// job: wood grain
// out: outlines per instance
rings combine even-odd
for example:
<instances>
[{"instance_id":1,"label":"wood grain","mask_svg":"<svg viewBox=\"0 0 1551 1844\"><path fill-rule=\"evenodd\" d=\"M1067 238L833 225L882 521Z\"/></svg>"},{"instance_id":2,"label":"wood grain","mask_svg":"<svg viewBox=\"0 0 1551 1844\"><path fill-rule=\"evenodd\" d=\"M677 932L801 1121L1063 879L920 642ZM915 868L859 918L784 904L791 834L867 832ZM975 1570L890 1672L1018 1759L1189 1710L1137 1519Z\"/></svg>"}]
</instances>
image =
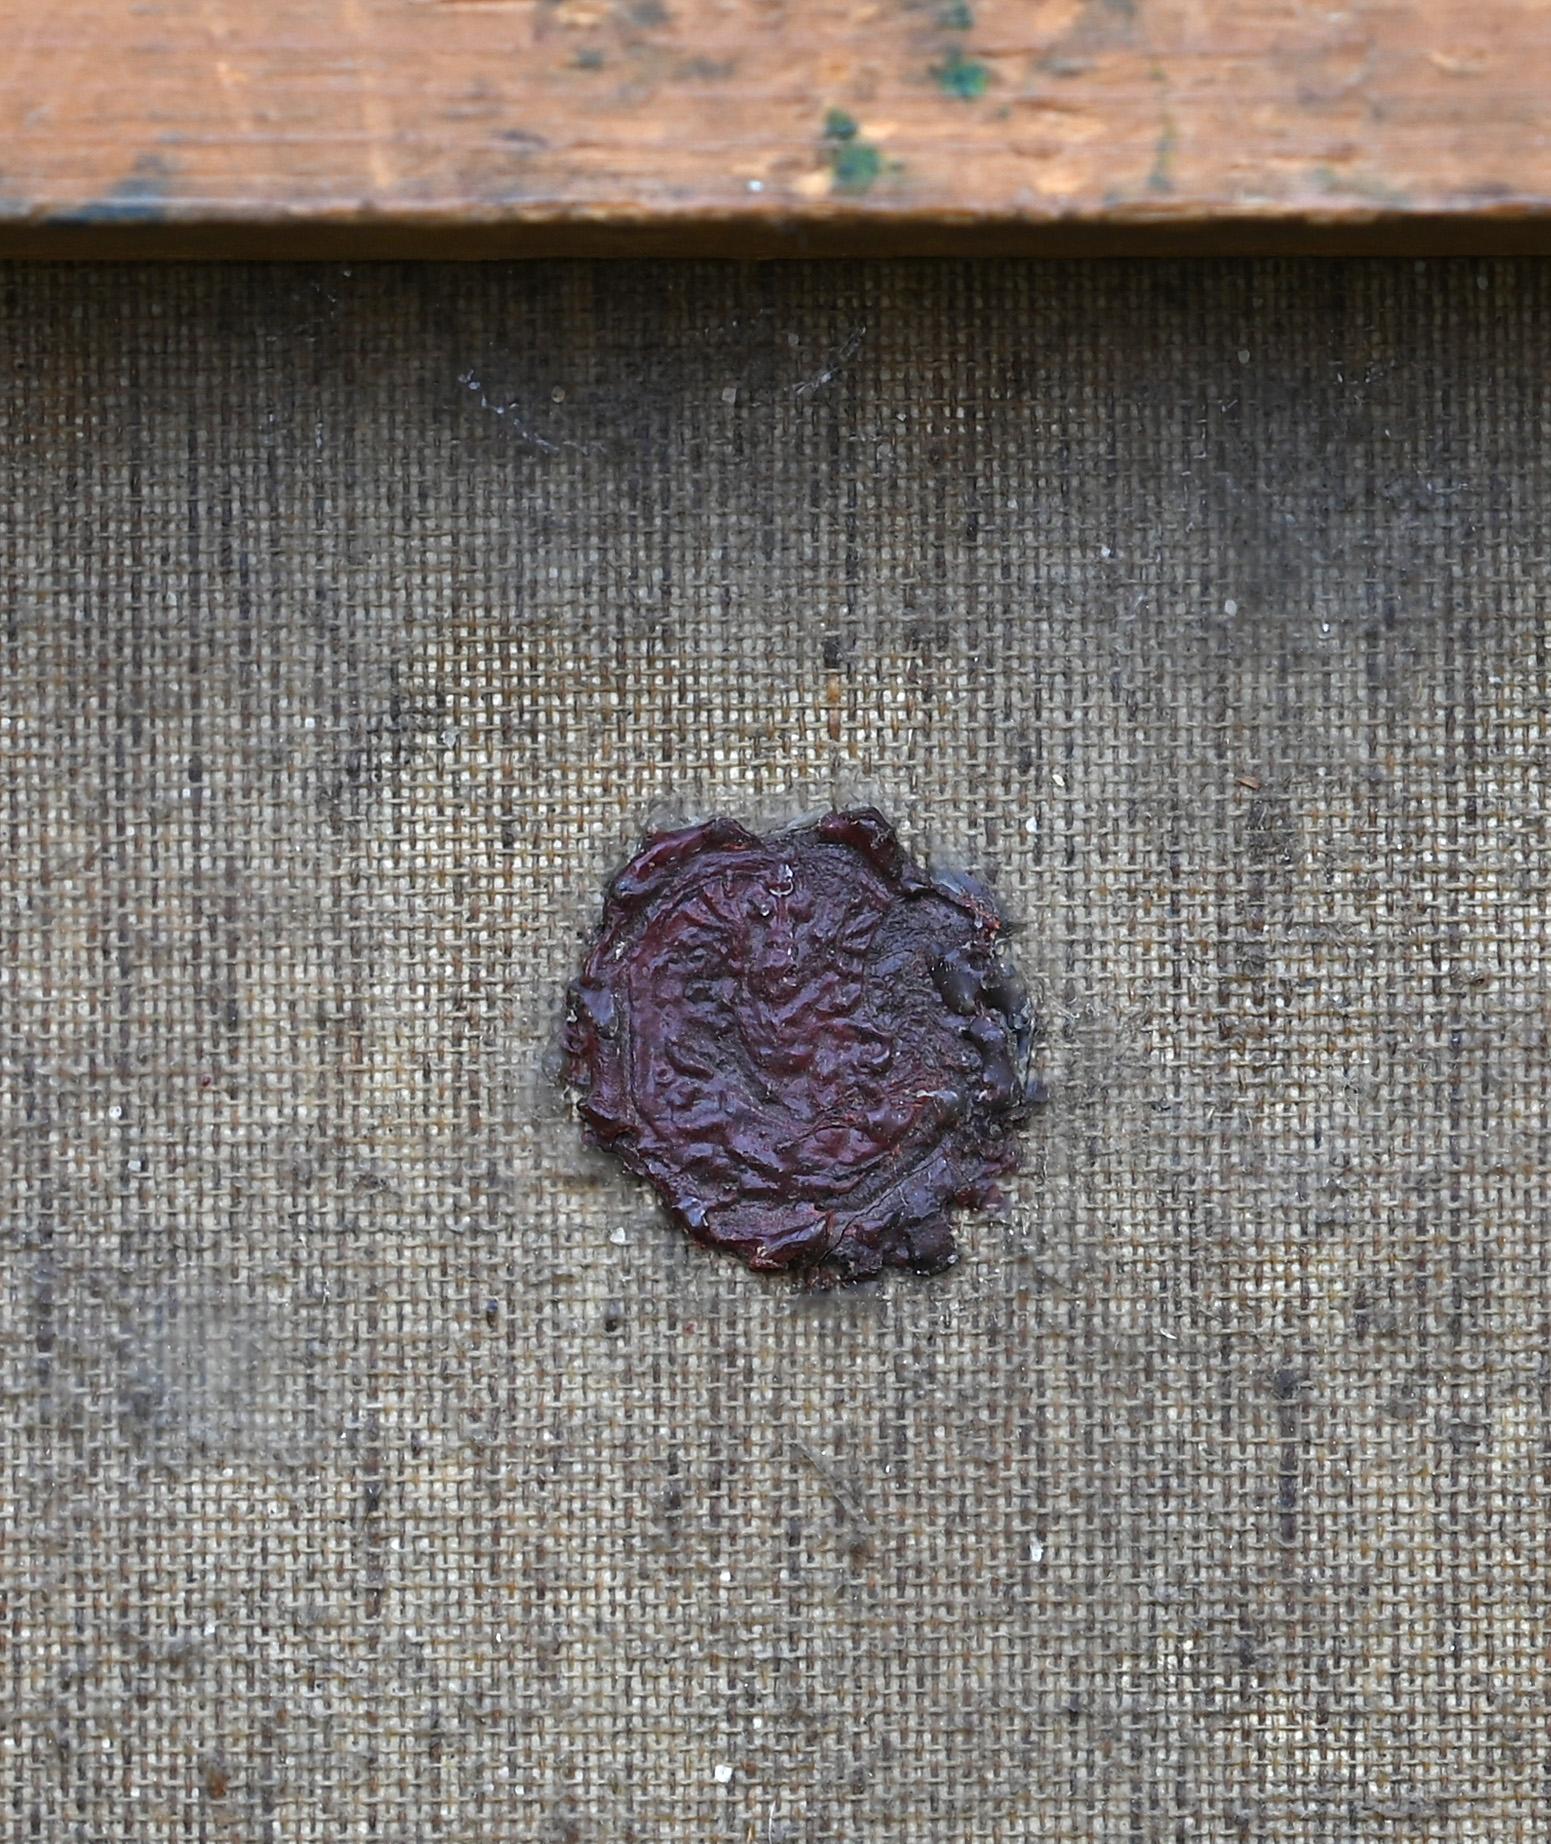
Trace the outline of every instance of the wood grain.
<instances>
[{"instance_id":1,"label":"wood grain","mask_svg":"<svg viewBox=\"0 0 1551 1844\"><path fill-rule=\"evenodd\" d=\"M1265 0L906 0L839 6L809 0L444 0L14 0L0 83L0 253L19 254L630 252L1287 247L1551 248L1551 9L1536 0L1366 0L1341 8Z\"/></svg>"}]
</instances>

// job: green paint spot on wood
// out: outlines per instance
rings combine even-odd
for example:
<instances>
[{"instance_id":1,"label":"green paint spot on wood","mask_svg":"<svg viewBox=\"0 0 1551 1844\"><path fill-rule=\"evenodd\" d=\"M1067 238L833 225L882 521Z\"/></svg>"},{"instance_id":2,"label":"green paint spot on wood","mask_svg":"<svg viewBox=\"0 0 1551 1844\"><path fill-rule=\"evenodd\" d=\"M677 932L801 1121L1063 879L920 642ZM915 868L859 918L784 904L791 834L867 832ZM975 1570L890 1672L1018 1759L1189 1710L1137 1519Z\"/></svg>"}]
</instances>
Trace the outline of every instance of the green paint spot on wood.
<instances>
[{"instance_id":1,"label":"green paint spot on wood","mask_svg":"<svg viewBox=\"0 0 1551 1844\"><path fill-rule=\"evenodd\" d=\"M956 47L943 62L933 67L932 74L939 86L945 93L964 100L976 100L985 95L990 79L988 67L977 60L967 58Z\"/></svg>"},{"instance_id":2,"label":"green paint spot on wood","mask_svg":"<svg viewBox=\"0 0 1551 1844\"><path fill-rule=\"evenodd\" d=\"M865 192L885 171L884 159L879 149L870 143L854 142L838 148L832 162L832 169L837 190L856 193Z\"/></svg>"},{"instance_id":3,"label":"green paint spot on wood","mask_svg":"<svg viewBox=\"0 0 1551 1844\"><path fill-rule=\"evenodd\" d=\"M736 67L734 61L700 56L694 56L686 59L674 68L673 75L676 80L710 82L724 81L732 75Z\"/></svg>"},{"instance_id":4,"label":"green paint spot on wood","mask_svg":"<svg viewBox=\"0 0 1551 1844\"><path fill-rule=\"evenodd\" d=\"M1411 209L1414 202L1410 193L1378 178L1351 171L1341 172L1323 164L1312 169L1311 181L1323 193L1359 199L1366 203L1403 211Z\"/></svg>"},{"instance_id":5,"label":"green paint spot on wood","mask_svg":"<svg viewBox=\"0 0 1551 1844\"><path fill-rule=\"evenodd\" d=\"M826 115L823 132L835 191L857 194L865 192L881 177L901 171L900 163L887 160L879 146L862 138L860 126L853 117L840 109L833 109Z\"/></svg>"},{"instance_id":6,"label":"green paint spot on wood","mask_svg":"<svg viewBox=\"0 0 1551 1844\"><path fill-rule=\"evenodd\" d=\"M1153 165L1149 173L1147 183L1149 190L1157 194L1166 194L1173 190L1173 175L1178 136L1176 127L1172 119L1166 117L1161 127L1155 148Z\"/></svg>"}]
</instances>

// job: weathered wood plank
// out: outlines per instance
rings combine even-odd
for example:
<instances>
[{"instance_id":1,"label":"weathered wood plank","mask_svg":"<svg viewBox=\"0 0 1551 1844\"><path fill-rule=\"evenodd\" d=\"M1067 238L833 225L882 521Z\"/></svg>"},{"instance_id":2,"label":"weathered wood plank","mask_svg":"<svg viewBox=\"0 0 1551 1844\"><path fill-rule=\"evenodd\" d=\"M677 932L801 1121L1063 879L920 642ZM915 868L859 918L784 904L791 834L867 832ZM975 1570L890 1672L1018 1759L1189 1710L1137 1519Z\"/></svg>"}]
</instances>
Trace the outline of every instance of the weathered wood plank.
<instances>
[{"instance_id":1,"label":"weathered wood plank","mask_svg":"<svg viewBox=\"0 0 1551 1844\"><path fill-rule=\"evenodd\" d=\"M8 253L480 253L539 251L1210 247L1551 247L1551 9L1535 0L1360 0L1341 9L1271 0L892 0L839 7L811 0L111 0L15 0L0 78L0 249Z\"/></svg>"}]
</instances>

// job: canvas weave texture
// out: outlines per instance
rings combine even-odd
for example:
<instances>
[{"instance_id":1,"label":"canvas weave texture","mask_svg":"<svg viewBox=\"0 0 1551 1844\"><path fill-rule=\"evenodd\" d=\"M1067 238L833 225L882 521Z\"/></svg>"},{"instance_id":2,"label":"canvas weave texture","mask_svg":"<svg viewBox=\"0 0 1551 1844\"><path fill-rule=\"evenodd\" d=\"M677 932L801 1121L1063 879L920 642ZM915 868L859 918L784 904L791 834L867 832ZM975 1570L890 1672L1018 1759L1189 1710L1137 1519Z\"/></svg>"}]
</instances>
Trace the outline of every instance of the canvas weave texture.
<instances>
[{"instance_id":1,"label":"canvas weave texture","mask_svg":"<svg viewBox=\"0 0 1551 1844\"><path fill-rule=\"evenodd\" d=\"M5 1843L774 1844L1028 1840L1030 1844L1542 1844L1551 1834L1547 1629L1551 1583L1551 1082L1546 774L1551 701L1551 268L1461 264L13 268L0 274L0 1210L0 1837ZM1002 1217L963 1219L953 1272L817 1294L694 1248L581 1136L551 1076L559 1012L610 874L650 824L720 810L757 826L864 799L883 807L913 851L981 874L1016 921L1050 1092Z\"/></svg>"}]
</instances>

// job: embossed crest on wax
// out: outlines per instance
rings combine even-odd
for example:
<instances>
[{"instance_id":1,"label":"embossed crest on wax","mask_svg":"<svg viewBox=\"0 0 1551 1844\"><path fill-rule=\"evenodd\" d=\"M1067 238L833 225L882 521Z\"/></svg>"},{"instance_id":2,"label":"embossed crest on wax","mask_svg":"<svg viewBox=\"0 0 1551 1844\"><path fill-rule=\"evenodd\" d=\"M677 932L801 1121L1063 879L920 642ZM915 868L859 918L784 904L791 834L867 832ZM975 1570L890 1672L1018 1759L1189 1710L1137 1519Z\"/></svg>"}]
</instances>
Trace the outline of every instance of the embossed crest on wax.
<instances>
[{"instance_id":1,"label":"embossed crest on wax","mask_svg":"<svg viewBox=\"0 0 1551 1844\"><path fill-rule=\"evenodd\" d=\"M859 1279L894 1265L934 1273L958 1259L948 1212L996 1201L996 1180L1017 1164L1017 1131L1039 1094L1028 1073L1032 1020L1025 990L1009 958L1004 921L986 889L961 875L935 875L910 860L882 814L862 807L761 838L726 817L651 836L608 886L601 929L571 990L565 1037L566 1073L590 1136L655 1187L674 1220L701 1243L732 1251L754 1269L801 1269L817 1279Z\"/></svg>"}]
</instances>

